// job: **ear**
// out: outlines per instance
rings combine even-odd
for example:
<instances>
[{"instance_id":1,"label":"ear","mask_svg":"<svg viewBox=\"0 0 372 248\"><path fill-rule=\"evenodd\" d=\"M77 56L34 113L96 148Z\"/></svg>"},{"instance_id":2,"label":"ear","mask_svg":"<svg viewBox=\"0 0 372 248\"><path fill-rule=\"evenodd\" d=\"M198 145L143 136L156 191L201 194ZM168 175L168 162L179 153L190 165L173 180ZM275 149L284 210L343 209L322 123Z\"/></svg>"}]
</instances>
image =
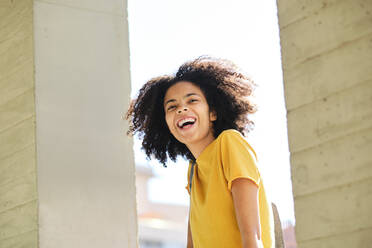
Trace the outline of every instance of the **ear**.
<instances>
[{"instance_id":1,"label":"ear","mask_svg":"<svg viewBox=\"0 0 372 248\"><path fill-rule=\"evenodd\" d=\"M214 111L210 111L209 115L210 121L216 121L217 119L217 115L216 111L212 110Z\"/></svg>"}]
</instances>

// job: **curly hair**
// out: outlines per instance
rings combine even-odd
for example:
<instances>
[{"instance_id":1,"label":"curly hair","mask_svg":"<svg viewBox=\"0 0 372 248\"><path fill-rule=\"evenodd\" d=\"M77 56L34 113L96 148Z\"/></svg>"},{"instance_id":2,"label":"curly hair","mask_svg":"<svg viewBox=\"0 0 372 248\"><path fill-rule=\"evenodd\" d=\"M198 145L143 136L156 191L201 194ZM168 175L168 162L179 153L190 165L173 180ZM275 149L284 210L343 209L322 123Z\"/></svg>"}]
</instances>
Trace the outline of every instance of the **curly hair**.
<instances>
[{"instance_id":1,"label":"curly hair","mask_svg":"<svg viewBox=\"0 0 372 248\"><path fill-rule=\"evenodd\" d=\"M217 120L213 122L213 133L216 138L223 130L232 129L237 130L245 136L253 126L253 122L248 118L248 114L256 113L256 106L249 98L252 94L255 86L254 82L247 76L239 70L235 64L227 60L203 56L181 65L175 75L167 75L154 78L148 81L140 90L136 99L132 100L126 115L126 119L130 121L128 135L138 134L142 141L142 148L149 159L152 155L165 166L168 157L175 162L178 155L194 161L193 156L186 146L186 145L178 141L170 132L165 120L165 113L163 103L165 94L170 87L180 81L188 81L199 87L204 94L211 111L215 111L217 116Z\"/></svg>"}]
</instances>

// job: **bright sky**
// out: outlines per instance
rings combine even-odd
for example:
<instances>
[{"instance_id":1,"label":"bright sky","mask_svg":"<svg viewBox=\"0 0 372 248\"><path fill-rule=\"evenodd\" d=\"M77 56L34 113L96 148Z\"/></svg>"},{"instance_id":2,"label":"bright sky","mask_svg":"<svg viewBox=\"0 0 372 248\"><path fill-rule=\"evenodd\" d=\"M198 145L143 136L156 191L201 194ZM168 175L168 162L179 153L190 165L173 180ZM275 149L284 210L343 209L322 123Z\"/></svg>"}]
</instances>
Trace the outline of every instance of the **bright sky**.
<instances>
[{"instance_id":1,"label":"bright sky","mask_svg":"<svg viewBox=\"0 0 372 248\"><path fill-rule=\"evenodd\" d=\"M248 142L252 145L258 154L261 172L269 197L277 204L282 221L288 220L294 222L293 198L290 178L289 157L286 126L286 115L284 101L276 4L276 0L258 1L234 0L229 1L211 0L160 0L156 1L146 0L129 0L129 26L131 61L132 97L137 93L142 84L153 77L174 72L184 62L195 58L201 55L210 55L230 59L248 73L259 86L256 91L257 102L260 110L255 114L255 129L248 138ZM149 187L151 200L159 202L165 202L173 204L188 204L189 199L185 189L186 179L187 162L180 160L176 164L170 163L167 169L153 161L149 161L157 177L151 180ZM141 164L147 163L145 157L140 150L140 142L135 140L135 153L136 163Z\"/></svg>"}]
</instances>

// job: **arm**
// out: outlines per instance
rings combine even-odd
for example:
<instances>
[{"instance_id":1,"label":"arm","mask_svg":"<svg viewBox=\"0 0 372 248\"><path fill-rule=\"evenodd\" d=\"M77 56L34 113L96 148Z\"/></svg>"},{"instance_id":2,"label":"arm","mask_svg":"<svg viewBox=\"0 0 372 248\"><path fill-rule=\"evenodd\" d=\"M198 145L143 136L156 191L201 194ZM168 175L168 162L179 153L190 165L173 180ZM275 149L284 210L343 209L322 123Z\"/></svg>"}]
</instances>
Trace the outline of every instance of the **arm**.
<instances>
[{"instance_id":1,"label":"arm","mask_svg":"<svg viewBox=\"0 0 372 248\"><path fill-rule=\"evenodd\" d=\"M190 219L188 222L188 229L187 244L187 248L193 248L193 244L191 232L190 225Z\"/></svg>"},{"instance_id":2,"label":"arm","mask_svg":"<svg viewBox=\"0 0 372 248\"><path fill-rule=\"evenodd\" d=\"M237 221L241 235L244 248L259 248L263 247L261 239L261 235L259 215L258 198L258 189L257 185L250 180L246 178L238 178L233 181L231 188Z\"/></svg>"}]
</instances>

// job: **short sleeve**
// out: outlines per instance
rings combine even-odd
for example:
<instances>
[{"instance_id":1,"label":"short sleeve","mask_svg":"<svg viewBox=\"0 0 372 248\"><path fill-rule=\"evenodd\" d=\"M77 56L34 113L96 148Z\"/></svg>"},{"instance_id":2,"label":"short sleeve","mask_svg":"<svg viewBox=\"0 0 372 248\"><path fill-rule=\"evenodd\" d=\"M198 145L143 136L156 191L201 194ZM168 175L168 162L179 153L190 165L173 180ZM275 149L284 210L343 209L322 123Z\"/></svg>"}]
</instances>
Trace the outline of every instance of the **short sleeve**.
<instances>
[{"instance_id":1,"label":"short sleeve","mask_svg":"<svg viewBox=\"0 0 372 248\"><path fill-rule=\"evenodd\" d=\"M231 192L231 186L233 181L238 178L246 178L252 181L259 187L260 181L260 175L257 166L257 160L256 155L253 149L249 144L238 131L234 130L228 130L221 133L221 155L222 165L225 176L228 183L228 188Z\"/></svg>"}]
</instances>

